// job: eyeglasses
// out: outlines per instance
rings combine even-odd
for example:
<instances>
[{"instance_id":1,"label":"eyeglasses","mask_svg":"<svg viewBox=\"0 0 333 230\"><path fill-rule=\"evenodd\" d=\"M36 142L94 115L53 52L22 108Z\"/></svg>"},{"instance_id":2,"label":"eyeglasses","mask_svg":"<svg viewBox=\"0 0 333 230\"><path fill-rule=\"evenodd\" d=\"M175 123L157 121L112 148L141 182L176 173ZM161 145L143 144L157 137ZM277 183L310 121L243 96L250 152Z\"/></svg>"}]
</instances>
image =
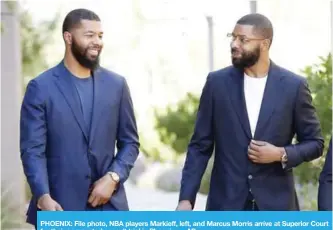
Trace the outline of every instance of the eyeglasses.
<instances>
[{"instance_id":1,"label":"eyeglasses","mask_svg":"<svg viewBox=\"0 0 333 230\"><path fill-rule=\"evenodd\" d=\"M227 37L231 39L232 42L238 39L236 38L239 38L239 41L243 44L245 44L255 40L264 40L268 38L248 38L244 35L236 35L232 33L228 33L227 36Z\"/></svg>"}]
</instances>

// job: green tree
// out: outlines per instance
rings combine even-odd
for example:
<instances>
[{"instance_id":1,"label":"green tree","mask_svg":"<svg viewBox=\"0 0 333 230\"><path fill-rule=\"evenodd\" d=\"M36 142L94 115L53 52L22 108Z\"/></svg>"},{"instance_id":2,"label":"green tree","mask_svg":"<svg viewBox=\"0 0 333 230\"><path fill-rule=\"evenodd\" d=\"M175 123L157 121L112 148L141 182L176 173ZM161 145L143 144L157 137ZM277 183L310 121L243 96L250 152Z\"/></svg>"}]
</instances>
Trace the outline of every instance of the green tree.
<instances>
[{"instance_id":1,"label":"green tree","mask_svg":"<svg viewBox=\"0 0 333 230\"><path fill-rule=\"evenodd\" d=\"M322 131L325 141L325 146L323 154L323 157L311 162L303 163L295 169L295 174L300 184L302 185L299 192L303 197L305 202L303 206L304 209L317 210L317 196L319 175L323 166L328 146L332 133L332 54L330 54L326 57L319 57L320 63L306 66L302 72L307 78L313 97L313 103L316 109L321 125Z\"/></svg>"},{"instance_id":2,"label":"green tree","mask_svg":"<svg viewBox=\"0 0 333 230\"><path fill-rule=\"evenodd\" d=\"M53 20L39 22L36 26L33 22L33 19L30 13L26 10L22 10L19 15L20 24L21 46L22 68L22 74L24 81L23 89L25 90L26 84L28 81L47 69L49 67L47 63L47 56L50 55L45 52L45 48L53 42L54 32L58 24L59 14L56 14Z\"/></svg>"},{"instance_id":3,"label":"green tree","mask_svg":"<svg viewBox=\"0 0 333 230\"><path fill-rule=\"evenodd\" d=\"M156 128L161 140L163 143L171 146L177 154L184 154L192 134L195 121L196 117L196 113L197 107L199 103L199 99L195 94L188 93L185 98L180 101L175 107L171 106L167 107L165 112L155 112L156 120Z\"/></svg>"},{"instance_id":4,"label":"green tree","mask_svg":"<svg viewBox=\"0 0 333 230\"><path fill-rule=\"evenodd\" d=\"M164 112L155 112L156 122L156 128L159 135L160 139L163 143L172 147L176 154L180 155L185 154L194 129L200 97L197 95L190 93L188 93L183 99L178 102L176 106L168 106ZM203 177L199 191L200 193L207 194L210 182L210 176L213 164L213 160L214 156L212 156L208 163L208 165Z\"/></svg>"},{"instance_id":5,"label":"green tree","mask_svg":"<svg viewBox=\"0 0 333 230\"><path fill-rule=\"evenodd\" d=\"M313 105L315 106L321 125L323 135L325 139L325 143L324 156L325 156L327 150L328 144L332 134L332 55L330 54L326 57L319 57L321 63L306 66L302 72L304 73L308 81L310 89L312 93L313 99ZM317 184L319 176L321 170L323 165L324 157L321 157L319 160L311 162L305 163L296 168L295 173L298 177L301 184L311 183L313 184Z\"/></svg>"}]
</instances>

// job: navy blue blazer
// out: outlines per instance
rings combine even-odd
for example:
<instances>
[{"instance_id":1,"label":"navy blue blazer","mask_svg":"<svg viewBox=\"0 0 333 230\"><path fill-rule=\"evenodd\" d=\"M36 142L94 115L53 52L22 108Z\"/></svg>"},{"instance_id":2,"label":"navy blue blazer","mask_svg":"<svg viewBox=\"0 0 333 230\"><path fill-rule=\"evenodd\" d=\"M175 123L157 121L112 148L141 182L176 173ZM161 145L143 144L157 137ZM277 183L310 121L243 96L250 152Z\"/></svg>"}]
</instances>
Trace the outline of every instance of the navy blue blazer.
<instances>
[{"instance_id":1,"label":"navy blue blazer","mask_svg":"<svg viewBox=\"0 0 333 230\"><path fill-rule=\"evenodd\" d=\"M299 208L296 192L294 187L293 168L306 161L310 161L321 156L324 143L319 122L312 104L311 94L305 79L271 62L258 122L254 136L251 134L245 101L243 86L244 73L232 66L210 73L203 89L198 110L194 133L189 144L185 164L183 168L179 200L189 200L194 206L201 179L214 149L214 163L212 171L206 210L243 210L250 189L260 210L298 210ZM254 164L248 158L247 150L251 139L265 141L280 147L285 147L288 157L288 163L284 169L281 162L266 164ZM292 139L296 133L298 144L293 144Z\"/></svg>"},{"instance_id":2,"label":"navy blue blazer","mask_svg":"<svg viewBox=\"0 0 333 230\"><path fill-rule=\"evenodd\" d=\"M88 200L89 189L92 183L110 171L114 171L120 175L120 184L116 192L112 195L110 202L98 208L101 210L125 210L129 209L123 184L127 179L139 152L139 141L133 107L129 89L125 78L103 68L99 68L93 72L94 86L94 103L91 129L88 133L80 106L80 101L73 84L70 73L62 62L29 82L21 108L20 133L20 146L23 168L32 192L32 199L27 214L27 222L36 225L37 201L41 195L47 193L62 206L65 211L85 210Z\"/></svg>"},{"instance_id":3,"label":"navy blue blazer","mask_svg":"<svg viewBox=\"0 0 333 230\"><path fill-rule=\"evenodd\" d=\"M332 211L332 137L329 144L329 148L327 154L326 153L325 163L320 175L319 180L318 201L318 210L321 211Z\"/></svg>"}]
</instances>

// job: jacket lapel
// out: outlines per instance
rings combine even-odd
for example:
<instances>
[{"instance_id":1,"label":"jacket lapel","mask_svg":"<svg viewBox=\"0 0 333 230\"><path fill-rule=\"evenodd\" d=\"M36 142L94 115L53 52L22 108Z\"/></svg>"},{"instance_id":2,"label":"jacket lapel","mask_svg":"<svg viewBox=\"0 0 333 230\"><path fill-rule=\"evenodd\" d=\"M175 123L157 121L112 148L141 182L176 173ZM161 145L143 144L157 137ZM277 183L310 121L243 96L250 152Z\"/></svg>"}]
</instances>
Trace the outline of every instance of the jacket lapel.
<instances>
[{"instance_id":1,"label":"jacket lapel","mask_svg":"<svg viewBox=\"0 0 333 230\"><path fill-rule=\"evenodd\" d=\"M239 120L240 124L241 123L244 130L249 139L253 138L252 137L246 106L245 98L244 93L244 75L243 71L241 71L235 68L232 68L230 78L229 76L228 85L229 83L228 88L231 89L229 94L230 96L231 102L238 116Z\"/></svg>"},{"instance_id":2,"label":"jacket lapel","mask_svg":"<svg viewBox=\"0 0 333 230\"><path fill-rule=\"evenodd\" d=\"M59 89L63 95L68 104L72 111L75 118L83 133L85 138L88 143L88 138L87 134L88 134L85 123L82 111L81 110L79 97L75 90L75 86L72 81L71 78L71 74L67 69L62 61L55 69L55 74L58 79L56 82L56 84Z\"/></svg>"},{"instance_id":3,"label":"jacket lapel","mask_svg":"<svg viewBox=\"0 0 333 230\"><path fill-rule=\"evenodd\" d=\"M274 112L276 106L279 100L279 94L280 96L283 92L283 87L281 87L281 82L282 76L280 72L278 67L271 61L270 67L267 80L262 102L255 133L254 138L254 139L259 140L261 139L264 134L266 125Z\"/></svg>"}]
</instances>

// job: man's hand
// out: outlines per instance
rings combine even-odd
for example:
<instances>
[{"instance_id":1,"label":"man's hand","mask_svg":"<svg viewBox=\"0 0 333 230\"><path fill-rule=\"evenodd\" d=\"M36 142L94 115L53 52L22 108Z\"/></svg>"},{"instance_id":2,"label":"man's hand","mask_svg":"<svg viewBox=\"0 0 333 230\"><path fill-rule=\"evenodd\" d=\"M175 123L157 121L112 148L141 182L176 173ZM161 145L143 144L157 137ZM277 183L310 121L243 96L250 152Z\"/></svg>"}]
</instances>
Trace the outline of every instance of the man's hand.
<instances>
[{"instance_id":1,"label":"man's hand","mask_svg":"<svg viewBox=\"0 0 333 230\"><path fill-rule=\"evenodd\" d=\"M248 155L250 160L255 163L259 163L263 164L275 162L281 162L281 158L283 154L283 148L277 147L267 142L262 141L258 141L252 140L248 148Z\"/></svg>"},{"instance_id":2,"label":"man's hand","mask_svg":"<svg viewBox=\"0 0 333 230\"><path fill-rule=\"evenodd\" d=\"M101 178L93 184L92 191L88 200L92 207L94 207L105 204L106 203L109 201L116 187L116 182L109 176L111 175L105 175L105 176Z\"/></svg>"},{"instance_id":3,"label":"man's hand","mask_svg":"<svg viewBox=\"0 0 333 230\"><path fill-rule=\"evenodd\" d=\"M45 194L39 198L37 205L38 208L44 211L63 211L62 207L54 200L53 200L49 194Z\"/></svg>"},{"instance_id":4,"label":"man's hand","mask_svg":"<svg viewBox=\"0 0 333 230\"><path fill-rule=\"evenodd\" d=\"M180 201L176 209L176 211L192 211L192 206L190 202L191 201L185 200L181 201Z\"/></svg>"}]
</instances>

